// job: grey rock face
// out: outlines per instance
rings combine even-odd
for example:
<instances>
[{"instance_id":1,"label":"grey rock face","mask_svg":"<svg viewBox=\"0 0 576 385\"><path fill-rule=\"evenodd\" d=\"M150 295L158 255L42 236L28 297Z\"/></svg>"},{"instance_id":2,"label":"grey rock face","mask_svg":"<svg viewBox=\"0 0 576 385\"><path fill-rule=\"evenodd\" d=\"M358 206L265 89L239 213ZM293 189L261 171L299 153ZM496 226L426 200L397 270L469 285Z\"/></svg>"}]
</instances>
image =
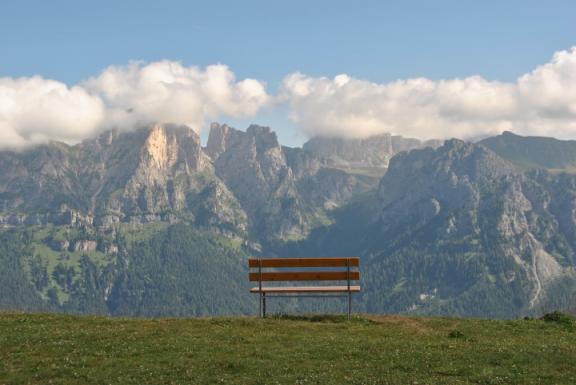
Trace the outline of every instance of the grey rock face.
<instances>
[{"instance_id":1,"label":"grey rock face","mask_svg":"<svg viewBox=\"0 0 576 385\"><path fill-rule=\"evenodd\" d=\"M228 127L214 126L210 134L210 138L219 138L217 143L225 143L217 149L213 146L211 152L213 157L216 175L224 182L237 198L245 211L256 233L266 232L272 237L278 237L287 236L298 231L303 224L302 211L292 169L288 166L284 152L277 139L276 134L266 127L251 125L245 133ZM216 143L215 139L210 143Z\"/></svg>"},{"instance_id":2,"label":"grey rock face","mask_svg":"<svg viewBox=\"0 0 576 385\"><path fill-rule=\"evenodd\" d=\"M216 174L237 198L247 215L253 235L269 240L280 238L300 238L305 236L310 229L311 223L317 222L318 210L330 209L337 207L351 198L355 194L367 191L375 187L376 178L362 175L352 175L336 170L328 170L323 159L317 155L305 150L280 146L276 135L270 128L253 125L248 128L246 132L239 131L224 125L213 124L210 132L207 149L213 160Z\"/></svg>"},{"instance_id":3,"label":"grey rock face","mask_svg":"<svg viewBox=\"0 0 576 385\"><path fill-rule=\"evenodd\" d=\"M35 225L45 225L50 223L58 225L62 225L79 226L93 223L94 218L88 214L84 214L76 210L73 210L67 207L64 203L63 205L51 212L45 212L45 208L43 212L19 213L14 213L0 214L0 225L9 226L17 226L26 225L30 226Z\"/></svg>"},{"instance_id":4,"label":"grey rock face","mask_svg":"<svg viewBox=\"0 0 576 385\"><path fill-rule=\"evenodd\" d=\"M129 170L118 170L121 175L112 175L112 178L102 180L100 186L96 189L95 201L103 201L98 197L103 191L106 198L102 211L109 213L120 212L127 216L134 217L141 217L145 221L155 220L155 216L160 216L171 211L177 211L185 209L185 191L195 187L194 176L210 166L209 160L202 150L199 137L195 132L186 127L155 125L141 139L140 145L135 147ZM118 180L123 186L122 192L118 191Z\"/></svg>"},{"instance_id":5,"label":"grey rock face","mask_svg":"<svg viewBox=\"0 0 576 385\"><path fill-rule=\"evenodd\" d=\"M328 165L339 167L388 167L389 160L397 153L425 147L438 147L442 143L439 141L428 141L424 142L417 139L404 138L399 136L393 136L389 134L383 134L364 139L323 138L319 137L313 138L304 144L303 149L320 157L324 158Z\"/></svg>"},{"instance_id":6,"label":"grey rock face","mask_svg":"<svg viewBox=\"0 0 576 385\"><path fill-rule=\"evenodd\" d=\"M319 211L339 206L356 194L375 187L377 177L325 171L326 164L316 155L301 149L284 147L280 145L274 132L270 128L252 125L245 132L215 123L211 128L206 149L201 148L199 135L187 127L167 124L157 124L131 132L110 131L74 146L55 143L19 153L0 152L0 166L7 170L0 175L0 226L56 224L75 226L95 226L103 230L111 228L121 222L140 224L159 221L169 222L188 221L217 230L230 236L250 237L255 241L304 237L316 221Z\"/></svg>"},{"instance_id":7,"label":"grey rock face","mask_svg":"<svg viewBox=\"0 0 576 385\"><path fill-rule=\"evenodd\" d=\"M218 180L214 180L198 193L189 195L189 207L194 207L195 219L195 223L199 225L217 229L222 233L226 235L233 236L246 237L248 232L248 220L246 215L235 196L231 193L223 183Z\"/></svg>"},{"instance_id":8,"label":"grey rock face","mask_svg":"<svg viewBox=\"0 0 576 385\"><path fill-rule=\"evenodd\" d=\"M97 242L92 240L78 240L69 246L70 251L79 252L91 252L96 251L97 247Z\"/></svg>"},{"instance_id":9,"label":"grey rock face","mask_svg":"<svg viewBox=\"0 0 576 385\"><path fill-rule=\"evenodd\" d=\"M218 158L231 144L237 136L236 130L232 129L226 124L212 123L210 129L209 136L206 149L207 154L214 160Z\"/></svg>"},{"instance_id":10,"label":"grey rock face","mask_svg":"<svg viewBox=\"0 0 576 385\"><path fill-rule=\"evenodd\" d=\"M188 127L165 124L158 124L133 132L121 133L117 131L106 132L97 138L84 141L74 147L56 143L20 153L0 152L0 166L8 171L0 174L0 205L3 209L0 215L0 223L8 225L55 223L76 226L84 224L107 228L118 222L143 223L158 221L173 221L192 218L197 207L188 207L188 196L199 192L215 179L211 161L202 148L199 136ZM217 219L210 223L218 223Z\"/></svg>"},{"instance_id":11,"label":"grey rock face","mask_svg":"<svg viewBox=\"0 0 576 385\"><path fill-rule=\"evenodd\" d=\"M388 171L381 181L378 194L384 206L389 204L410 201L417 201L423 197L436 199L442 205L446 204L452 207L459 207L477 201L472 185L489 181L516 172L513 166L485 148L454 139L445 142L443 146L435 150L430 148L397 155L390 164Z\"/></svg>"}]
</instances>

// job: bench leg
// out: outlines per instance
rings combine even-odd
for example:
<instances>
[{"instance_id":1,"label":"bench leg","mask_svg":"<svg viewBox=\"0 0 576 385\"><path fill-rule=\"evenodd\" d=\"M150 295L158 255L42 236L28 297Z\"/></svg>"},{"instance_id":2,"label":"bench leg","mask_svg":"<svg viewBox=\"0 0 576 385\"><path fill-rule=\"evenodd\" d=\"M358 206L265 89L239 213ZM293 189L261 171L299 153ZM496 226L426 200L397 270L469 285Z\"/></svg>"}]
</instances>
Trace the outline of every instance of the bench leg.
<instances>
[{"instance_id":1,"label":"bench leg","mask_svg":"<svg viewBox=\"0 0 576 385\"><path fill-rule=\"evenodd\" d=\"M348 320L352 319L351 318L351 314L352 298L352 294L349 290L348 295Z\"/></svg>"},{"instance_id":2,"label":"bench leg","mask_svg":"<svg viewBox=\"0 0 576 385\"><path fill-rule=\"evenodd\" d=\"M262 300L263 318L267 317L266 316L266 298L265 293L262 293Z\"/></svg>"}]
</instances>

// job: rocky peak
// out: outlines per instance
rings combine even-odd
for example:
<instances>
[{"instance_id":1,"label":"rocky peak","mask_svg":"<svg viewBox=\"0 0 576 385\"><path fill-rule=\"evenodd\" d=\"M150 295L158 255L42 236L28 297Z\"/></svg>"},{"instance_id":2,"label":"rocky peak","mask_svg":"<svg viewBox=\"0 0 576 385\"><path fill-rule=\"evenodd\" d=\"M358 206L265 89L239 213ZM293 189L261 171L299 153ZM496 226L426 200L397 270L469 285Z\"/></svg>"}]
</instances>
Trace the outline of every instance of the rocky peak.
<instances>
[{"instance_id":1,"label":"rocky peak","mask_svg":"<svg viewBox=\"0 0 576 385\"><path fill-rule=\"evenodd\" d=\"M301 208L299 203L295 176L287 161L287 157L274 132L268 127L252 125L244 132L229 127L213 124L211 130L207 151L213 159L216 174L234 194L247 214L252 227L257 234L265 233L272 238L289 234L302 225Z\"/></svg>"},{"instance_id":2,"label":"rocky peak","mask_svg":"<svg viewBox=\"0 0 576 385\"><path fill-rule=\"evenodd\" d=\"M257 152L260 153L264 152L270 149L280 148L276 133L272 131L270 127L267 127L255 125L250 125L247 130L246 134L252 137L256 146Z\"/></svg>"},{"instance_id":3,"label":"rocky peak","mask_svg":"<svg viewBox=\"0 0 576 385\"><path fill-rule=\"evenodd\" d=\"M252 146L256 153L263 153L272 148L280 148L276 133L272 131L270 127L254 125L250 125L245 132L234 129L225 124L212 123L210 129L206 150L207 154L215 161L220 155L232 147L240 145L241 147Z\"/></svg>"},{"instance_id":4,"label":"rocky peak","mask_svg":"<svg viewBox=\"0 0 576 385\"><path fill-rule=\"evenodd\" d=\"M452 179L457 178L470 180L489 179L516 172L514 167L509 163L488 149L478 145L456 139L444 141L444 145L436 149L428 148L401 153L392 158L388 171L384 179L399 178L405 179L409 177L413 178L418 177L427 178L432 176L437 180Z\"/></svg>"},{"instance_id":5,"label":"rocky peak","mask_svg":"<svg viewBox=\"0 0 576 385\"><path fill-rule=\"evenodd\" d=\"M278 143L276 135L270 128L252 125L244 132L228 128L222 131L221 126L214 126L214 139L213 143L218 143L217 139L220 132L228 132L224 137L225 145L218 148L224 150L215 158L213 157L217 175L225 181L239 197L245 197L250 200L263 199L278 188L291 174L281 147ZM212 151L216 155L219 151Z\"/></svg>"},{"instance_id":6,"label":"rocky peak","mask_svg":"<svg viewBox=\"0 0 576 385\"><path fill-rule=\"evenodd\" d=\"M392 225L395 220L401 219L400 212L411 213L422 220L433 217L441 211L460 210L470 210L478 206L482 189L487 185L494 186L505 176L515 177L515 170L512 165L484 147L454 139L445 142L443 146L437 149L428 148L401 153L392 158L387 172L380 182L378 193L382 209L382 219Z\"/></svg>"},{"instance_id":7,"label":"rocky peak","mask_svg":"<svg viewBox=\"0 0 576 385\"><path fill-rule=\"evenodd\" d=\"M220 125L221 124L215 122L211 124L209 134L206 150L207 154L214 160L218 158L218 156L226 150L227 146L227 141L229 133L231 129L228 125L224 124Z\"/></svg>"},{"instance_id":8,"label":"rocky peak","mask_svg":"<svg viewBox=\"0 0 576 385\"><path fill-rule=\"evenodd\" d=\"M209 163L202 149L199 135L189 127L181 125L165 124L154 124L146 131L146 139L142 147L142 158L146 167L156 169L165 169L179 165L189 170L198 170L202 169Z\"/></svg>"},{"instance_id":9,"label":"rocky peak","mask_svg":"<svg viewBox=\"0 0 576 385\"><path fill-rule=\"evenodd\" d=\"M324 165L322 161L317 155L299 148L284 147L280 145L276 133L268 127L252 125L244 132L227 126L212 123L208 144L206 150L212 158L217 177L221 179L238 200L247 215L251 228L258 238L272 239L286 237L297 238L303 236L309 229L308 225L318 219L314 215L319 215L313 207L336 207L356 193L373 188L376 182L369 177L351 176L342 171L330 170L321 171Z\"/></svg>"},{"instance_id":10,"label":"rocky peak","mask_svg":"<svg viewBox=\"0 0 576 385\"><path fill-rule=\"evenodd\" d=\"M512 164L498 156L496 153L482 146L456 139L446 140L443 146L437 149L436 154L438 155L434 167L438 170L450 170L459 177L466 176L472 180L488 180L514 173L515 169Z\"/></svg>"}]
</instances>

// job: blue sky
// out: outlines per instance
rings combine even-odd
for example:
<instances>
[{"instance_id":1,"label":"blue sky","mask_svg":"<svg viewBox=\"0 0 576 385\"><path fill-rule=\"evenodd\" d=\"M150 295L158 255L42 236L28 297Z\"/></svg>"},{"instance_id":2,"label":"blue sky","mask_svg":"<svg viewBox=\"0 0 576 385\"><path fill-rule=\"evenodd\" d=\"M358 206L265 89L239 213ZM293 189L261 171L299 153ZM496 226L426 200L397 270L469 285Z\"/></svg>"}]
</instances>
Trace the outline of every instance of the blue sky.
<instances>
[{"instance_id":1,"label":"blue sky","mask_svg":"<svg viewBox=\"0 0 576 385\"><path fill-rule=\"evenodd\" d=\"M333 76L341 72L379 82L408 77L424 76L434 79L479 74L491 79L511 80L548 59L553 51L567 48L576 42L576 1L400 1L396 2L374 1L230 1L226 2L188 1L39 1L20 0L2 2L0 10L0 40L3 52L0 64L0 75L15 76L39 74L73 83L96 73L111 64L122 64L132 59L151 61L162 59L180 60L187 64L204 65L221 62L229 65L239 77L256 77L275 84L286 74L297 70L310 75Z\"/></svg>"},{"instance_id":2,"label":"blue sky","mask_svg":"<svg viewBox=\"0 0 576 385\"><path fill-rule=\"evenodd\" d=\"M519 76L549 61L554 52L568 49L576 43L576 1L399 1L395 2L375 1L152 1L41 1L19 0L2 2L0 6L0 77L41 76L62 81L70 85L97 74L109 65L126 63L136 59L148 62L167 59L198 66L220 63L227 64L239 80L248 77L265 81L269 91L274 94L287 74L300 72L312 77L334 76L343 72L354 78L384 83L399 79L426 77L433 80L480 75L485 79L512 82ZM254 118L230 120L242 124L252 120L275 126L281 131L294 124L286 118L285 107L274 111L264 111ZM281 134L289 141L301 140L286 133Z\"/></svg>"}]
</instances>

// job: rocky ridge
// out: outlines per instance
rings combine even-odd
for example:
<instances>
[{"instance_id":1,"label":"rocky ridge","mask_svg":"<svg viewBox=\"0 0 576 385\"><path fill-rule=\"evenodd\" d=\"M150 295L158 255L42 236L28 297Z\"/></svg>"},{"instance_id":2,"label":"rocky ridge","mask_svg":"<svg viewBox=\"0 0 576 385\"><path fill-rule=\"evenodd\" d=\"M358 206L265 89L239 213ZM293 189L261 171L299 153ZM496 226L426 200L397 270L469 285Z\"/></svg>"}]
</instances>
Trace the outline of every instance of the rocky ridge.
<instances>
[{"instance_id":1,"label":"rocky ridge","mask_svg":"<svg viewBox=\"0 0 576 385\"><path fill-rule=\"evenodd\" d=\"M443 141L437 140L420 141L418 139L406 138L389 134L380 134L364 139L325 138L321 137L316 137L311 139L303 145L303 149L317 156L324 158L328 165L339 167L368 167L387 168L390 160L395 154L406 151L428 147L435 148L441 145Z\"/></svg>"},{"instance_id":2,"label":"rocky ridge","mask_svg":"<svg viewBox=\"0 0 576 385\"><path fill-rule=\"evenodd\" d=\"M202 148L199 136L188 127L166 124L158 124L131 132L110 131L74 146L54 143L20 153L0 152L0 168L7 171L0 176L0 225L6 226L55 224L75 226L86 225L108 230L116 223L140 224L160 221L170 223L185 221L212 228L231 236L250 237L256 241L304 237L323 215L323 211L342 205L355 194L373 189L377 183L377 177L350 174L339 170L327 170L324 159L305 150L281 146L271 128L252 125L245 132L216 123L211 126L207 147Z\"/></svg>"}]
</instances>

